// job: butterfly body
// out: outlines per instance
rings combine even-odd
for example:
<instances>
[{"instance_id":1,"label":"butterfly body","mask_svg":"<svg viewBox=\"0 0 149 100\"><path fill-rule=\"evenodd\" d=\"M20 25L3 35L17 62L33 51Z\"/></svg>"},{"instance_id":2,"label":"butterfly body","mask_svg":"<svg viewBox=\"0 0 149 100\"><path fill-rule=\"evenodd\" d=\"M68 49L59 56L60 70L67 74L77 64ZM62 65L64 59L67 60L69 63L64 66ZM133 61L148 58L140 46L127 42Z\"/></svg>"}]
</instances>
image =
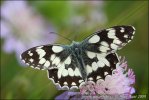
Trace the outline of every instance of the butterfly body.
<instances>
[{"instance_id":1,"label":"butterfly body","mask_svg":"<svg viewBox=\"0 0 149 100\"><path fill-rule=\"evenodd\" d=\"M81 73L81 75L84 81L85 79L86 81L87 75L87 74L84 62L83 57L82 58L83 54L82 56L84 50L83 49L83 45L81 43L73 41L73 42L70 47L71 51L72 51L72 55L76 58L77 63L77 67L78 67Z\"/></svg>"},{"instance_id":2,"label":"butterfly body","mask_svg":"<svg viewBox=\"0 0 149 100\"><path fill-rule=\"evenodd\" d=\"M21 58L23 62L32 67L35 68L46 70L48 71L48 76L50 80L60 88L65 88L69 89L78 88L87 81L97 82L99 80L104 80L106 76L111 75L113 71L119 63L119 59L117 55L116 51L122 48L123 47L132 40L134 35L135 29L133 26L126 26L122 25L120 26L116 26L106 29L98 31L88 37L81 42L77 42L73 41L71 45L60 45L56 44L52 45L51 44L34 47L22 53Z\"/></svg>"}]
</instances>

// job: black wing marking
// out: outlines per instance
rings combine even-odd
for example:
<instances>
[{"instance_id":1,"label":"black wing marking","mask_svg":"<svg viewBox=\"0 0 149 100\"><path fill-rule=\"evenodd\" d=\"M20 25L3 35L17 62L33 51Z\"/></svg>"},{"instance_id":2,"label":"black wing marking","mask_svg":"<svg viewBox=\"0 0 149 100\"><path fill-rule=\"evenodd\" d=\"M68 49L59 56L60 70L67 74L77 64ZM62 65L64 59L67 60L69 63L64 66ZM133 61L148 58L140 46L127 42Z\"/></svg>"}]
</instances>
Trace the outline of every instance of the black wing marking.
<instances>
[{"instance_id":1,"label":"black wing marking","mask_svg":"<svg viewBox=\"0 0 149 100\"><path fill-rule=\"evenodd\" d=\"M99 53L115 51L120 49L133 39L134 34L135 32L135 28L132 26L115 26L108 29L106 29L99 31L95 32L94 34L90 36L86 39L83 42L83 43L85 50Z\"/></svg>"}]
</instances>

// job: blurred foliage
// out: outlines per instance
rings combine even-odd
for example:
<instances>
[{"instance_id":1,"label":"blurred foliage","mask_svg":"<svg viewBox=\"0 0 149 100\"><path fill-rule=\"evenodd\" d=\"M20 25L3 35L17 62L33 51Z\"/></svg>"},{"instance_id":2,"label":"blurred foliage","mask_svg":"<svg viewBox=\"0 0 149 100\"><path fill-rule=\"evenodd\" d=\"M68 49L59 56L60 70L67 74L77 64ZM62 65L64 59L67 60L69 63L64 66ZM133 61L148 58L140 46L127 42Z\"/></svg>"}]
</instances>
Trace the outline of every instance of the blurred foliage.
<instances>
[{"instance_id":1,"label":"blurred foliage","mask_svg":"<svg viewBox=\"0 0 149 100\"><path fill-rule=\"evenodd\" d=\"M131 67L134 71L136 76L136 81L135 85L136 93L134 94L140 94L147 95L148 91L148 35L148 1L106 1L104 2L104 6L103 10L108 18L108 22L101 26L95 25L92 26L90 30L86 30L86 28L85 23L79 26L69 25L69 21L73 15L74 16L80 12L75 12L75 8L72 8L72 4L69 4L69 1L62 1L64 2L56 1L49 2L47 1L30 1L29 4L31 5L45 17L48 21L52 23L59 33L65 36L66 37L70 37L75 34L73 33L79 32L76 35L78 34L77 40L81 40L95 31L98 30L112 26L119 25L133 25L136 29L136 33L134 38L132 42L122 49L123 50L118 51L119 55L124 56L125 56L128 62L130 69ZM15 55L16 54L6 54L6 53L2 51L3 39L1 39L1 98L10 99L46 99L53 98L59 94L63 92L64 91L58 91L50 80L48 80L46 71L35 70L31 68L25 67L21 67L17 61ZM66 41L60 38L57 42L62 43ZM85 12L81 11L82 15L86 13ZM82 35L81 34L81 33L87 33ZM73 31L76 30L75 32Z\"/></svg>"},{"instance_id":2,"label":"blurred foliage","mask_svg":"<svg viewBox=\"0 0 149 100\"><path fill-rule=\"evenodd\" d=\"M57 1L49 1L51 2L47 1L35 1L37 2L31 1L31 4L36 7L37 10L47 19L51 22L53 22L53 24L55 24L59 25L59 27L68 23L66 20L70 18L70 15L71 9L68 2L66 1L61 2Z\"/></svg>"}]
</instances>

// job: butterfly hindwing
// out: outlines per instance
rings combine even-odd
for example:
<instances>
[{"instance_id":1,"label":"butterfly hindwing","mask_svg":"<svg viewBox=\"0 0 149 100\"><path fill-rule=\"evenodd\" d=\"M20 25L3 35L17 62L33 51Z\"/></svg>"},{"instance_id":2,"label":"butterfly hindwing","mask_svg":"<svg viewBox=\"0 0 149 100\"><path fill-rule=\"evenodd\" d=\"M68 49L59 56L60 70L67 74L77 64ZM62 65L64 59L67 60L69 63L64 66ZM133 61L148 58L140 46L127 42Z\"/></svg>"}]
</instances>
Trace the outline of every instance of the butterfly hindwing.
<instances>
[{"instance_id":1,"label":"butterfly hindwing","mask_svg":"<svg viewBox=\"0 0 149 100\"><path fill-rule=\"evenodd\" d=\"M105 53L113 51L115 52L115 51L120 49L133 39L134 34L135 32L135 28L132 26L116 26L106 29L95 32L94 34L90 36L85 40L84 41L83 43L86 50L99 53L103 52Z\"/></svg>"},{"instance_id":2,"label":"butterfly hindwing","mask_svg":"<svg viewBox=\"0 0 149 100\"><path fill-rule=\"evenodd\" d=\"M83 80L79 69L77 65L78 65L77 59L73 56L75 55L71 55L73 54L69 55L66 60L58 64L60 65L57 66L61 66L55 69L49 70L48 69L48 74L49 80L50 78L53 82L53 83L57 85L59 89L71 89L75 88L78 89L78 88L83 81L84 83L84 80Z\"/></svg>"},{"instance_id":3,"label":"butterfly hindwing","mask_svg":"<svg viewBox=\"0 0 149 100\"><path fill-rule=\"evenodd\" d=\"M112 72L115 68L116 70L116 65L119 61L118 57L116 53L111 53L104 56L100 56L98 53L97 56L95 58L97 59L93 61L87 66L90 67L90 70L87 70L88 76L87 75L87 80L90 81L97 82L97 80L102 79L104 80L107 75L112 75Z\"/></svg>"}]
</instances>

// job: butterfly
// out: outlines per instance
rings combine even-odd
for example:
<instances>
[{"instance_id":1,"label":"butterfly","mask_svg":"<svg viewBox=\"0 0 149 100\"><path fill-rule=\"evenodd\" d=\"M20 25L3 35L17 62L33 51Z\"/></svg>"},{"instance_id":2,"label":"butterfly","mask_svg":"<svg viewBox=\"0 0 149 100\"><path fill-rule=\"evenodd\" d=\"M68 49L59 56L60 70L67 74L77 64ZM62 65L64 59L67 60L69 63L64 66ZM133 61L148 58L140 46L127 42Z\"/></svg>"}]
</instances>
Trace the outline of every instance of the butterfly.
<instances>
[{"instance_id":1,"label":"butterfly","mask_svg":"<svg viewBox=\"0 0 149 100\"><path fill-rule=\"evenodd\" d=\"M106 29L101 30L94 33L89 36L81 42L77 42L73 41L71 45L48 44L46 45L37 46L29 49L21 54L21 59L25 64L34 68L43 70L47 70L49 79L52 80L55 85L62 89L72 89L77 88L77 89L87 81L90 81L95 83L100 79L104 80L107 75L112 75L112 71L117 68L116 67L119 61L116 51L122 48L123 47L133 39L135 31L135 28L132 26L128 26L123 25L119 26L116 26Z\"/></svg>"}]
</instances>

